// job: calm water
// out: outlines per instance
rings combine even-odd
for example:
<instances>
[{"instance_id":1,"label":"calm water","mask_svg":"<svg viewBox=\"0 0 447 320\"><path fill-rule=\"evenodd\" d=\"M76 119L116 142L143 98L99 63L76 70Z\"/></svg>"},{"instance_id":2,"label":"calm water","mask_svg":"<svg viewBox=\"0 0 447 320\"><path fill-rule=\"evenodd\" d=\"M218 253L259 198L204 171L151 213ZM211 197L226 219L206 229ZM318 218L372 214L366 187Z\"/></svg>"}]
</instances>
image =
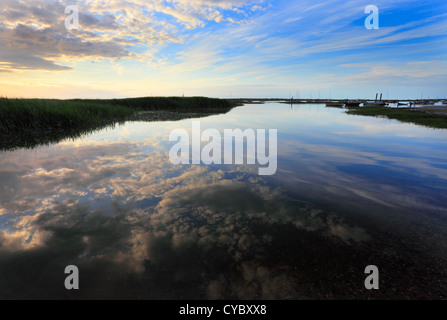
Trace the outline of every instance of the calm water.
<instances>
[{"instance_id":1,"label":"calm water","mask_svg":"<svg viewBox=\"0 0 447 320\"><path fill-rule=\"evenodd\" d=\"M389 120L346 115L343 110L316 105L292 106L272 103L235 108L229 114L200 118L202 129L215 128L221 132L228 128L278 129L278 170L274 176L259 176L256 165L171 165L167 154L174 143L169 141L170 130L180 128L190 130L192 120L153 123L131 122L72 141L68 140L52 146L0 153L0 298L86 298L200 299L431 298L447 298L447 130L435 130ZM64 286L66 265L76 265L80 272L80 291L67 291ZM364 286L366 265L377 265L380 273L380 289L369 291Z\"/></svg>"}]
</instances>

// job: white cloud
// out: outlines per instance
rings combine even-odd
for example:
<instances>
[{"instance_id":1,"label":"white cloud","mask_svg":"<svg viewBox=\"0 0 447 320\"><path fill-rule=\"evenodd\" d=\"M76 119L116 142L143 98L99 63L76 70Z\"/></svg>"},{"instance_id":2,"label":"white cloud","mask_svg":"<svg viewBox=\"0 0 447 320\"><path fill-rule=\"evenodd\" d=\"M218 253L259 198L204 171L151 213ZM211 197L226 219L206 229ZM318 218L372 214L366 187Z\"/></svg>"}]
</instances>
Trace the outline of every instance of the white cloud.
<instances>
[{"instance_id":1,"label":"white cloud","mask_svg":"<svg viewBox=\"0 0 447 320\"><path fill-rule=\"evenodd\" d=\"M31 69L56 70L71 70L63 64L68 59L91 59L97 57L116 59L126 58L143 59L147 57L145 53L151 46L182 42L185 34L180 28L194 29L202 27L210 21L219 22L224 21L224 12L236 8L242 9L247 5L256 1L242 1L232 0L210 1L205 0L168 2L160 0L149 1L135 0L124 1L114 0L53 1L35 0L20 2L8 0L0 3L0 45L3 49L0 53L0 72L7 72ZM65 30L65 6L69 4L78 6L80 13L80 29Z\"/></svg>"}]
</instances>

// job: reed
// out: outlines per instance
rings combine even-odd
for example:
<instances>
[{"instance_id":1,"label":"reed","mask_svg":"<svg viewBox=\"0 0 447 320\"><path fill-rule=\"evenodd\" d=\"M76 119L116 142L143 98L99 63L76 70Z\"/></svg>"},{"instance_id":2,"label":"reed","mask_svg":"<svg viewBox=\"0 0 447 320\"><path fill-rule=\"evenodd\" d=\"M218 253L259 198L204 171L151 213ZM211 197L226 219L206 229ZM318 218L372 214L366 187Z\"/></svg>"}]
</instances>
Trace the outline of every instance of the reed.
<instances>
[{"instance_id":1,"label":"reed","mask_svg":"<svg viewBox=\"0 0 447 320\"><path fill-rule=\"evenodd\" d=\"M413 109L405 108L394 108L371 106L372 107L362 107L348 110L347 114L358 115L380 117L391 119L395 119L403 122L407 122L416 124L432 128L443 129L447 129L447 116L438 114L434 114Z\"/></svg>"},{"instance_id":2,"label":"reed","mask_svg":"<svg viewBox=\"0 0 447 320\"><path fill-rule=\"evenodd\" d=\"M164 110L184 114L191 112L198 114L205 114L226 112L236 105L232 101L200 97L149 97L147 98L113 99L105 100L83 100L79 99L69 100L39 99L18 99L0 98L0 149L9 149L19 147L30 147L40 144L54 143L68 137L76 138L86 133L132 119L135 114L141 111L158 111Z\"/></svg>"}]
</instances>

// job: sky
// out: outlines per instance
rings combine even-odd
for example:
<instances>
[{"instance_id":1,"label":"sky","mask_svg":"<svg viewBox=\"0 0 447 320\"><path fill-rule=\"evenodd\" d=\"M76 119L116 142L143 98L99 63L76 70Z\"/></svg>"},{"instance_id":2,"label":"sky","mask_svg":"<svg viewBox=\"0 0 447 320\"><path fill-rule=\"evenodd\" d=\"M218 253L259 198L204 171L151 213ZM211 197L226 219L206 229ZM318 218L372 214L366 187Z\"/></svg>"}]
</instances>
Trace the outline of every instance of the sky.
<instances>
[{"instance_id":1,"label":"sky","mask_svg":"<svg viewBox=\"0 0 447 320\"><path fill-rule=\"evenodd\" d=\"M447 98L447 2L442 0L294 0L75 0L0 0L0 96L14 98L112 98L154 96L205 96L227 98L247 97L260 98L375 98L376 93L382 93L385 99ZM371 13L364 10L369 4L378 7L378 29L367 29L364 23ZM75 5L79 12L79 28L66 29L66 20L71 23L72 11L66 12L66 6Z\"/></svg>"}]
</instances>

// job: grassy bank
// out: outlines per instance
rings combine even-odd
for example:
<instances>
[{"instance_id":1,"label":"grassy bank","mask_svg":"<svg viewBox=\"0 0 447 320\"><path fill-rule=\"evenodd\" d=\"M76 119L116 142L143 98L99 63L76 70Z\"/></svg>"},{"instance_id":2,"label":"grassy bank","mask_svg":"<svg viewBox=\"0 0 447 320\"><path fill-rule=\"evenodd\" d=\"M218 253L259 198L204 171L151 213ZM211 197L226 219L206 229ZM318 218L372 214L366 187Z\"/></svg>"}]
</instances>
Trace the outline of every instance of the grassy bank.
<instances>
[{"instance_id":1,"label":"grassy bank","mask_svg":"<svg viewBox=\"0 0 447 320\"><path fill-rule=\"evenodd\" d=\"M75 101L80 101L84 103L89 103L109 105L117 105L136 110L144 110L148 111L159 110L166 110L182 112L201 112L208 113L217 110L229 110L236 105L229 100L203 97L146 97L144 98L111 99L109 100L72 100Z\"/></svg>"},{"instance_id":2,"label":"grassy bank","mask_svg":"<svg viewBox=\"0 0 447 320\"><path fill-rule=\"evenodd\" d=\"M134 113L134 111L123 106L107 104L96 104L92 102L72 101L44 100L0 99L0 132L5 133L12 132L19 133L23 130L32 129L54 129L58 128L65 129L76 127L78 128L93 125L99 125L109 120L124 118Z\"/></svg>"},{"instance_id":3,"label":"grassy bank","mask_svg":"<svg viewBox=\"0 0 447 320\"><path fill-rule=\"evenodd\" d=\"M154 113L154 120L176 120L189 117L193 112L195 116L199 114L209 114L227 112L236 105L232 101L200 97L150 97L144 98L100 100L78 100L14 99L0 98L0 150L22 147L31 147L41 144L53 143L69 137L75 138L98 129L131 119L135 119L135 115L142 111L171 111L166 116L161 118ZM145 116L145 120L149 122L152 118Z\"/></svg>"},{"instance_id":4,"label":"grassy bank","mask_svg":"<svg viewBox=\"0 0 447 320\"><path fill-rule=\"evenodd\" d=\"M395 119L403 122L407 122L416 124L432 128L447 129L447 116L443 115L436 114L432 114L420 111L404 108L396 108L380 107L373 106L369 107L362 107L348 110L347 114L358 115L380 117L384 117L390 119Z\"/></svg>"}]
</instances>

